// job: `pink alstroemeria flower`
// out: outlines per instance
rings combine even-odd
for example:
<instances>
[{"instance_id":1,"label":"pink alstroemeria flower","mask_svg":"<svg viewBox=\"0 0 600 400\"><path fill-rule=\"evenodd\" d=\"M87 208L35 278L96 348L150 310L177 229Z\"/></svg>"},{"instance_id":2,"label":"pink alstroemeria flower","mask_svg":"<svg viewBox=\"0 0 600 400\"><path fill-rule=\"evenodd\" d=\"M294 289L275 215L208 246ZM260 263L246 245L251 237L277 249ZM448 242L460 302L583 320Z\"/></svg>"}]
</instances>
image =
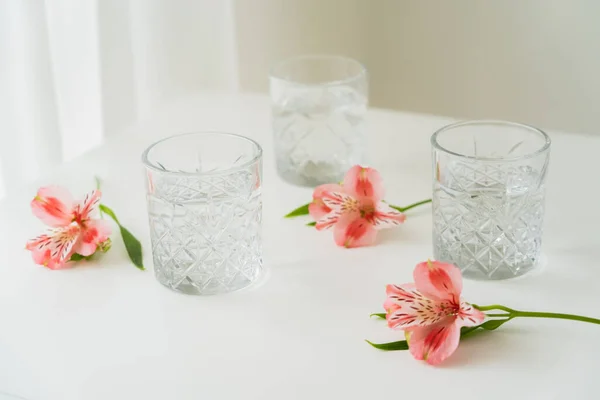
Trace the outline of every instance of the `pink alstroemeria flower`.
<instances>
[{"instance_id":1,"label":"pink alstroemeria flower","mask_svg":"<svg viewBox=\"0 0 600 400\"><path fill-rule=\"evenodd\" d=\"M384 304L388 326L393 329L399 329L404 330L411 354L418 360L425 360L428 364L437 365L448 357L457 349L460 338L460 328L464 326L477 326L485 320L485 314L462 300L460 296L462 289L462 276L460 271L455 265L438 262L427 261L417 265L414 271L414 284L396 285L390 285L386 286L387 299Z\"/></svg>"},{"instance_id":2,"label":"pink alstroemeria flower","mask_svg":"<svg viewBox=\"0 0 600 400\"><path fill-rule=\"evenodd\" d=\"M374 243L378 230L398 225L404 222L406 218L404 214L392 208L382 201L384 193L381 176L375 169L362 167L358 165L351 168L346 174L342 185L328 184L317 187L313 194L313 201L309 206L309 212L316 221L316 230L321 230L334 227L334 240L339 246L350 247L368 246Z\"/></svg>"},{"instance_id":3,"label":"pink alstroemeria flower","mask_svg":"<svg viewBox=\"0 0 600 400\"><path fill-rule=\"evenodd\" d=\"M55 186L41 187L31 203L32 211L41 221L54 228L26 243L26 249L31 251L34 262L52 269L61 269L75 252L83 256L92 255L110 236L111 228L104 220L92 218L99 205L101 194L100 190L95 190L86 195L82 202L75 202L70 194L66 189Z\"/></svg>"}]
</instances>

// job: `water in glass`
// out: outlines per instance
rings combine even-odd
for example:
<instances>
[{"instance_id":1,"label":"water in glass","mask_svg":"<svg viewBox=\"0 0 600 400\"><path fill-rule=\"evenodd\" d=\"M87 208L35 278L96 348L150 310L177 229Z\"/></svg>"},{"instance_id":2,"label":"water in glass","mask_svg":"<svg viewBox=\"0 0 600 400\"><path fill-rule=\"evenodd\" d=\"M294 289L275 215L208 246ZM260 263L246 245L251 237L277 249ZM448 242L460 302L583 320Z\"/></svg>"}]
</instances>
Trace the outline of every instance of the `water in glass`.
<instances>
[{"instance_id":1,"label":"water in glass","mask_svg":"<svg viewBox=\"0 0 600 400\"><path fill-rule=\"evenodd\" d=\"M147 170L147 198L155 277L160 283L174 290L190 294L213 294L229 292L246 287L257 279L262 272L261 235L262 203L261 198L261 161L259 157L253 160L254 154L248 149L236 149L239 137L214 134L205 136L175 136L171 145L168 138L163 147L159 141L156 150L150 148L147 164L151 166ZM161 160L170 154L169 162ZM175 166L186 167L180 171Z\"/></svg>"},{"instance_id":2,"label":"water in glass","mask_svg":"<svg viewBox=\"0 0 600 400\"><path fill-rule=\"evenodd\" d=\"M361 162L364 156L364 117L367 107L366 97L350 87L339 86L328 88L289 88L278 103L274 103L272 109L278 172L286 179L301 185L313 186L323 183L339 181L350 167Z\"/></svg>"},{"instance_id":3,"label":"water in glass","mask_svg":"<svg viewBox=\"0 0 600 400\"><path fill-rule=\"evenodd\" d=\"M434 180L434 255L436 259L447 261L460 266L465 276L477 279L504 279L520 275L532 269L539 260L544 209L544 196L545 188L539 172L529 166L497 165L489 164L477 165L467 162L453 161L444 168L444 184L439 180Z\"/></svg>"},{"instance_id":4,"label":"water in glass","mask_svg":"<svg viewBox=\"0 0 600 400\"><path fill-rule=\"evenodd\" d=\"M164 182L166 193L160 196L148 195L150 229L153 240L153 254L156 276L159 281L170 288L185 292L208 294L231 291L246 286L256 279L261 270L260 228L262 205L259 191L241 191L237 190L247 186L251 178L250 174L239 173L236 177L230 176L230 182L211 182L197 179L181 178L171 183ZM215 193L215 186L219 187L219 193Z\"/></svg>"}]
</instances>

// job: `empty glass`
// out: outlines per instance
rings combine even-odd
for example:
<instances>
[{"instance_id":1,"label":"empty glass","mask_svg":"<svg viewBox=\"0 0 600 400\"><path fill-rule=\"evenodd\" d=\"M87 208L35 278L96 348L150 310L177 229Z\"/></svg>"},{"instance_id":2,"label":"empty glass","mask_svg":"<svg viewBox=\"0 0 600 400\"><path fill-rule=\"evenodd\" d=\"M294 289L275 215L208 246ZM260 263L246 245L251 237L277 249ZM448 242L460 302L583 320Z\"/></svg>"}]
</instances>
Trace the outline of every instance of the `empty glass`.
<instances>
[{"instance_id":1,"label":"empty glass","mask_svg":"<svg viewBox=\"0 0 600 400\"><path fill-rule=\"evenodd\" d=\"M272 119L277 169L280 176L288 182L300 185L309 186L340 181L351 166L364 162L365 150L364 118L367 108L368 83L366 69L358 61L338 56L321 56L315 55L297 57L283 61L272 68L270 78L270 90L272 109Z\"/></svg>"},{"instance_id":2,"label":"empty glass","mask_svg":"<svg viewBox=\"0 0 600 400\"><path fill-rule=\"evenodd\" d=\"M147 173L147 199L155 276L160 283L176 291L191 294L213 294L233 291L247 286L258 278L262 269L261 225L262 211L261 190L262 150L259 144L245 137L225 133L208 132L177 135L160 141L150 146L142 155Z\"/></svg>"},{"instance_id":3,"label":"empty glass","mask_svg":"<svg viewBox=\"0 0 600 400\"><path fill-rule=\"evenodd\" d=\"M519 276L533 269L539 261L544 213L545 182L549 160L550 138L541 130L521 124L499 121L469 121L449 125L436 132L431 139L433 150L433 233L434 255L437 260L453 263L461 269L465 277L476 279L504 279Z\"/></svg>"}]
</instances>

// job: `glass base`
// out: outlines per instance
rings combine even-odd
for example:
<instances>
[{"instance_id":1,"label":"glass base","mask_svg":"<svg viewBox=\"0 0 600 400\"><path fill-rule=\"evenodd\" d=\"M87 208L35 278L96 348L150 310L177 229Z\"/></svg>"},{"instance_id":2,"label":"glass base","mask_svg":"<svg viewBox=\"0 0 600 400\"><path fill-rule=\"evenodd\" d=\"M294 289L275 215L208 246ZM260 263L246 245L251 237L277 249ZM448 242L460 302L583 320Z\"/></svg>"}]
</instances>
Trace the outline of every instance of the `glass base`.
<instances>
[{"instance_id":1,"label":"glass base","mask_svg":"<svg viewBox=\"0 0 600 400\"><path fill-rule=\"evenodd\" d=\"M494 280L505 280L520 277L538 269L541 263L540 256L522 260L518 262L510 262L502 261L500 257L479 257L481 258L468 257L463 253L450 254L446 251L442 251L434 248L434 257L437 261L454 264L461 270L462 275L465 279L485 281ZM474 254L470 251L469 254Z\"/></svg>"},{"instance_id":2,"label":"glass base","mask_svg":"<svg viewBox=\"0 0 600 400\"><path fill-rule=\"evenodd\" d=\"M500 265L497 269L487 272L474 268L470 268L462 269L461 267L462 274L465 279L485 281L494 280L506 280L516 278L530 273L537 268L538 264L533 262L525 264L515 267L516 266Z\"/></svg>"},{"instance_id":3,"label":"glass base","mask_svg":"<svg viewBox=\"0 0 600 400\"><path fill-rule=\"evenodd\" d=\"M294 185L306 187L315 187L322 184L328 184L342 181L344 177L346 170L339 168L332 169L330 165L322 165L309 163L305 168L299 169L295 169L290 166L280 162L277 166L278 175L285 181Z\"/></svg>"},{"instance_id":4,"label":"glass base","mask_svg":"<svg viewBox=\"0 0 600 400\"><path fill-rule=\"evenodd\" d=\"M343 180L343 174L339 174L332 178L326 177L321 178L311 177L307 177L303 175L298 174L292 171L284 171L278 170L278 175L285 181L296 186L309 187L313 188L322 184L327 184Z\"/></svg>"},{"instance_id":5,"label":"glass base","mask_svg":"<svg viewBox=\"0 0 600 400\"><path fill-rule=\"evenodd\" d=\"M194 295L215 295L235 292L249 287L261 279L264 274L264 269L262 264L249 268L252 272L250 276L239 273L236 276L227 278L218 276L195 280L189 276L182 277L175 279L170 279L169 274L160 273L161 270L155 268L155 276L158 282L169 289L183 294Z\"/></svg>"}]
</instances>

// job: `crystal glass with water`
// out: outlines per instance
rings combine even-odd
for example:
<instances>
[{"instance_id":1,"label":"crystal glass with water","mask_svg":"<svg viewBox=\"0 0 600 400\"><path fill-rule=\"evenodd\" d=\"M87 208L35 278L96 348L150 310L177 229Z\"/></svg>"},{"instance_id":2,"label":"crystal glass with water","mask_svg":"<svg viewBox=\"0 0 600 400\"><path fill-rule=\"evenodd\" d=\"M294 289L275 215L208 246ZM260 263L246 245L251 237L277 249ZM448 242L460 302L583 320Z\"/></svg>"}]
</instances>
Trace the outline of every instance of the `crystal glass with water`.
<instances>
[{"instance_id":1,"label":"crystal glass with water","mask_svg":"<svg viewBox=\"0 0 600 400\"><path fill-rule=\"evenodd\" d=\"M262 160L262 149L257 143L247 138L232 134L207 132L177 135L155 143L144 152L143 159L147 174L147 200L155 277L159 282L173 290L190 294L215 294L233 291L248 286L260 276L262 268L261 225L262 211L261 188Z\"/></svg>"},{"instance_id":2,"label":"crystal glass with water","mask_svg":"<svg viewBox=\"0 0 600 400\"><path fill-rule=\"evenodd\" d=\"M505 279L521 275L533 269L539 263L544 212L545 183L549 159L550 139L543 131L526 125L500 121L468 121L447 126L435 133L431 139L433 150L433 232L434 255L437 260L453 263L461 269L465 277L476 279Z\"/></svg>"},{"instance_id":3,"label":"crystal glass with water","mask_svg":"<svg viewBox=\"0 0 600 400\"><path fill-rule=\"evenodd\" d=\"M270 77L270 89L272 108L272 120L277 168L279 175L287 181L298 185L309 186L340 181L351 166L365 162L365 142L364 121L368 100L368 87L366 70L358 61L336 56L302 56L286 60L273 67Z\"/></svg>"}]
</instances>

